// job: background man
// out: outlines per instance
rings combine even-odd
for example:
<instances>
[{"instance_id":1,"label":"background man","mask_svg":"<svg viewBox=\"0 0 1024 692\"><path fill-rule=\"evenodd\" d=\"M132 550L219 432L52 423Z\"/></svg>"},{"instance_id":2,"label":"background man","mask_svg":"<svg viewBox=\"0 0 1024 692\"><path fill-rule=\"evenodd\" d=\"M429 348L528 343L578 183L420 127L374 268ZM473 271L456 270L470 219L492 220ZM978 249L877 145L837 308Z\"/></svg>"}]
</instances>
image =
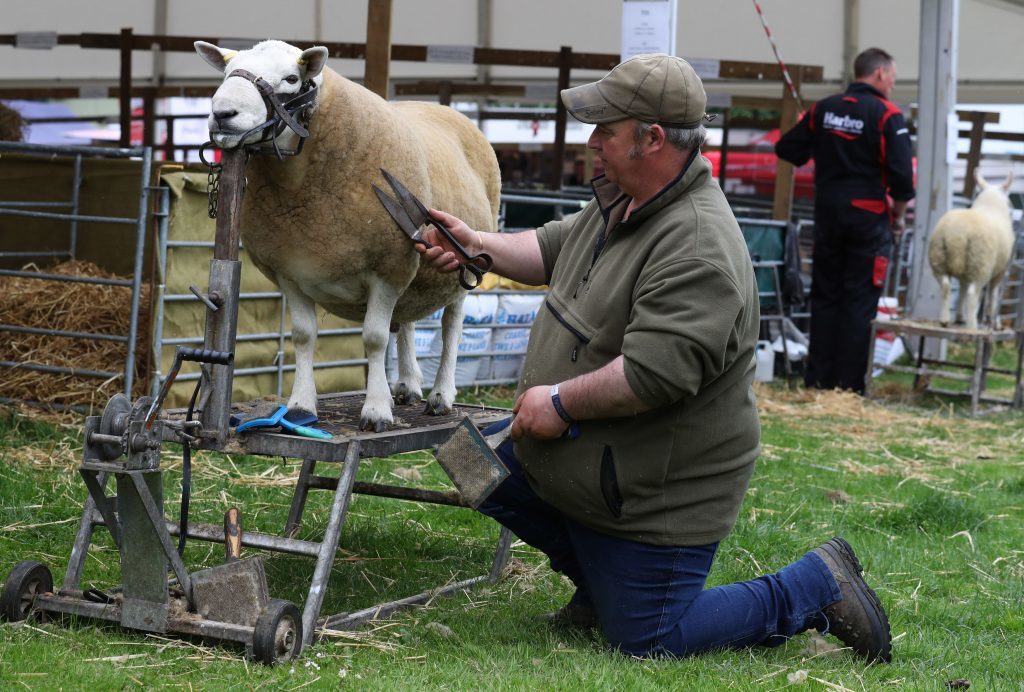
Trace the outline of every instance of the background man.
<instances>
[{"instance_id":1,"label":"background man","mask_svg":"<svg viewBox=\"0 0 1024 692\"><path fill-rule=\"evenodd\" d=\"M887 100L894 86L897 68L892 56L880 49L871 47L857 56L854 64L855 80L846 91L817 102L791 130L782 136L774 149L779 157L799 166L815 158L815 216L811 303L810 351L804 379L808 387L847 389L864 393L870 337L870 321L875 317L891 254L893 230L902 231L907 202L914 197L911 144L907 127L899 108Z\"/></svg>"},{"instance_id":2,"label":"background man","mask_svg":"<svg viewBox=\"0 0 1024 692\"><path fill-rule=\"evenodd\" d=\"M715 648L778 644L806 628L829 628L863 656L889 660L889 626L879 601L863 581L852 548L836 538L776 573L742 583L703 589L719 542L732 530L759 451L759 422L751 385L759 323L758 293L745 241L707 160L699 155L707 99L700 79L685 60L660 54L637 56L617 66L601 81L562 91L563 102L576 119L597 125L588 142L606 171L592 182L596 198L580 213L520 234L478 234L450 214L431 210L462 244L491 255L495 272L528 284L550 284L545 304L533 327L516 401L510 441L498 448L512 474L480 508L549 556L552 568L567 575L577 587L571 601L551 618L564 625L600 626L613 648L639 656L692 654ZM440 271L455 271L460 261L447 244L419 250ZM433 244L444 242L432 228L424 236Z\"/></svg>"}]
</instances>

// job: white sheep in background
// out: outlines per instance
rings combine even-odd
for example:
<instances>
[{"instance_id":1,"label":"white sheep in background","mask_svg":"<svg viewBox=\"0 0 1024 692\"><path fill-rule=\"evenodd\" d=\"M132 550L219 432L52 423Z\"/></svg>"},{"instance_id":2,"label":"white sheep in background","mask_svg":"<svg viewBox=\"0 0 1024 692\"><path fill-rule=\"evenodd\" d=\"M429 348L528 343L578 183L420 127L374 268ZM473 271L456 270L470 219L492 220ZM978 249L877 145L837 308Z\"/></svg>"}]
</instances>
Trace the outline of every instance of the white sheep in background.
<instances>
[{"instance_id":1,"label":"white sheep in background","mask_svg":"<svg viewBox=\"0 0 1024 692\"><path fill-rule=\"evenodd\" d=\"M199 40L194 44L201 58L227 75L213 97L209 126L212 141L222 148L236 148L244 134L268 120L268 108L250 77L229 75L239 69L266 81L284 102L309 80L319 88L308 129L310 133L303 151L295 157L252 156L245 171L247 181L241 215L241 239L254 264L283 290L290 308L297 371L288 407L317 412L313 360L317 329L314 303L343 318L363 322L363 341L368 362L367 391L360 426L381 432L393 423L392 396L385 373L385 355L390 325L398 324L399 376L393 394L406 403L422 398L422 376L415 359L413 322L445 306L442 322L443 348L438 372L426 406L439 415L450 411L455 397L455 367L466 293L454 273L443 274L420 264L420 254L379 203L371 184L390 190L379 171L386 168L428 206L449 211L481 231L496 231L501 177L492 147L473 122L449 107L420 102L389 102L326 67L328 52L323 46L303 50L273 39L237 53ZM281 148L294 150L299 138L288 128L276 137ZM258 131L244 139L250 145L263 135Z\"/></svg>"},{"instance_id":2,"label":"white sheep in background","mask_svg":"<svg viewBox=\"0 0 1024 692\"><path fill-rule=\"evenodd\" d=\"M960 296L958 307L958 322L962 316L968 329L978 329L979 290L985 288L990 326L1000 328L998 289L1012 256L1015 240L1011 217L1011 206L1007 193L1013 178L1012 171L1003 185L989 185L976 170L975 177L981 190L969 209L956 209L946 212L939 220L928 241L928 257L933 273L940 282L942 293L939 321L945 326L950 323L950 280L952 276L959 280Z\"/></svg>"}]
</instances>

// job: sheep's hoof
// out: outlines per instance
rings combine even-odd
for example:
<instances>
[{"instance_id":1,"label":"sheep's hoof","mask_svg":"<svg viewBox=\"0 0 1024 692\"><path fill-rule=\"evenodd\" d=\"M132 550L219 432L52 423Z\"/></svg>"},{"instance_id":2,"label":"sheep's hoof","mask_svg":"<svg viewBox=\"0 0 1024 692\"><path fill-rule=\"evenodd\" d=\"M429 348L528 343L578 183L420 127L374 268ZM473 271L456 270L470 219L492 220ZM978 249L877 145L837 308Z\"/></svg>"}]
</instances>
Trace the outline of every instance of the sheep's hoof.
<instances>
[{"instance_id":1,"label":"sheep's hoof","mask_svg":"<svg viewBox=\"0 0 1024 692\"><path fill-rule=\"evenodd\" d=\"M444 401L443 397L432 395L427 400L424 410L424 414L441 416L449 414L452 410L452 406Z\"/></svg>"},{"instance_id":2,"label":"sheep's hoof","mask_svg":"<svg viewBox=\"0 0 1024 692\"><path fill-rule=\"evenodd\" d=\"M383 419L377 420L373 420L363 415L360 420L360 430L379 433L388 431L391 422Z\"/></svg>"},{"instance_id":3,"label":"sheep's hoof","mask_svg":"<svg viewBox=\"0 0 1024 692\"><path fill-rule=\"evenodd\" d=\"M422 400L422 394L408 387L403 381L396 386L394 396L396 403L401 404L415 404Z\"/></svg>"}]
</instances>

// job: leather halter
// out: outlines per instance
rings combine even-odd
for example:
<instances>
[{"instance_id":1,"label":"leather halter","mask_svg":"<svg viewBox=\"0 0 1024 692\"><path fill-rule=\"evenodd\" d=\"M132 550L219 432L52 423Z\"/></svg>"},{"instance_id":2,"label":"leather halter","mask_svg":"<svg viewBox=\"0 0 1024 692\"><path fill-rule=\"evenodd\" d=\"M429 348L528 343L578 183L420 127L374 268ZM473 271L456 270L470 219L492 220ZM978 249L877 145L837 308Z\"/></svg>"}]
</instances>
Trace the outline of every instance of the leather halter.
<instances>
[{"instance_id":1,"label":"leather halter","mask_svg":"<svg viewBox=\"0 0 1024 692\"><path fill-rule=\"evenodd\" d=\"M309 135L308 125L311 108L318 95L318 86L311 80L304 81L299 92L287 101L282 102L280 97L266 80L243 69L235 69L227 75L226 79L234 77L242 78L253 84L259 92L266 106L268 118L266 122L251 129L241 135L240 142L250 135L261 130L265 132L259 142L271 141L275 153L280 160L286 155L298 155L301 151L305 140ZM286 128L291 129L299 138L299 143L295 151L281 150L277 143L276 139ZM264 153L260 148L254 148L255 153Z\"/></svg>"}]
</instances>

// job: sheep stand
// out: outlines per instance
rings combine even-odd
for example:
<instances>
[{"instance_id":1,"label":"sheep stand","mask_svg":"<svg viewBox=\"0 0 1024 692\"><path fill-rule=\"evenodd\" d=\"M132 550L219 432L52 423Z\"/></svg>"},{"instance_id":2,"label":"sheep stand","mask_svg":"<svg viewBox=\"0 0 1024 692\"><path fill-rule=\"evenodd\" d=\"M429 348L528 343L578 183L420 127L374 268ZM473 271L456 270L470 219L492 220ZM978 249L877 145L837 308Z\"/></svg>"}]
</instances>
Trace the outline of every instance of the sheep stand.
<instances>
[{"instance_id":1,"label":"sheep stand","mask_svg":"<svg viewBox=\"0 0 1024 692\"><path fill-rule=\"evenodd\" d=\"M950 210L941 217L928 241L928 259L934 275L940 282L942 293L939 321L944 327L950 323L950 278L958 278L961 288L956 320L965 319L967 329L978 329L979 290L985 289L989 323L995 330L1000 328L997 297L999 285L1009 265L1015 241L1010 212L1010 203L1007 194L1013 177L1012 172L1003 185L990 185L976 172L976 178L981 190L969 209Z\"/></svg>"},{"instance_id":2,"label":"sheep stand","mask_svg":"<svg viewBox=\"0 0 1024 692\"><path fill-rule=\"evenodd\" d=\"M373 194L371 185L385 186L380 168L390 171L427 205L452 212L480 231L496 232L500 187L499 169L492 147L472 122L451 108L420 102L390 103L326 67L328 52L323 46L303 50L273 39L239 53L197 40L195 49L206 62L227 75L213 97L208 126L214 144L226 150L259 141L263 131L251 131L268 120L268 108L252 79L230 74L239 69L264 80L284 102L310 82L318 87L317 99L299 119L308 121L309 136L300 155L286 157L256 156L248 163L241 215L241 239L254 264L280 287L290 306L297 371L288 407L316 413L317 395L312 368L317 327L314 303L343 318L363 322L363 342L368 362L366 399L361 412L361 428L381 432L393 424L392 395L405 404L422 398L422 375L415 359L413 323L443 306L441 361L426 408L437 415L450 412L455 396L455 365L466 293L453 274L441 274L426 266ZM397 323L399 377L392 391L388 385L384 365L389 329ZM280 148L295 151L300 138L287 128L274 139Z\"/></svg>"}]
</instances>

